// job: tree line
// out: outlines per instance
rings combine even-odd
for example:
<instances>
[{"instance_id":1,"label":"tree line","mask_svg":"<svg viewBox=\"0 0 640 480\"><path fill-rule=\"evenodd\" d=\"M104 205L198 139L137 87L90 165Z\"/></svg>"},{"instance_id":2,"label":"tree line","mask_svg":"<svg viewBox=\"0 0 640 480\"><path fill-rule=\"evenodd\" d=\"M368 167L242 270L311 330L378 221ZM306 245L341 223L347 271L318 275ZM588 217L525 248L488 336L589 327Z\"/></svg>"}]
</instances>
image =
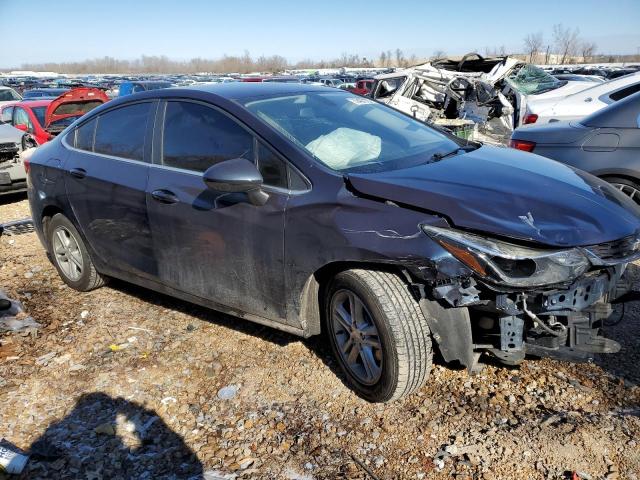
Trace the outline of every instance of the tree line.
<instances>
[{"instance_id":1,"label":"tree line","mask_svg":"<svg viewBox=\"0 0 640 480\"><path fill-rule=\"evenodd\" d=\"M325 60L304 59L297 62L290 62L284 57L279 55L252 57L247 50L240 56L228 55L213 59L199 57L184 61L170 59L166 56L153 56L143 55L139 58L132 60L117 59L109 56L73 62L24 63L19 67L23 70L38 71L49 71L73 74L104 73L135 73L139 74L164 73L196 73L200 72L227 73L278 72L288 69L312 69L350 67L405 67L426 59L419 59L414 55L406 57L400 49L383 51L378 58L372 59L356 54L344 53L335 59Z\"/></svg>"}]
</instances>

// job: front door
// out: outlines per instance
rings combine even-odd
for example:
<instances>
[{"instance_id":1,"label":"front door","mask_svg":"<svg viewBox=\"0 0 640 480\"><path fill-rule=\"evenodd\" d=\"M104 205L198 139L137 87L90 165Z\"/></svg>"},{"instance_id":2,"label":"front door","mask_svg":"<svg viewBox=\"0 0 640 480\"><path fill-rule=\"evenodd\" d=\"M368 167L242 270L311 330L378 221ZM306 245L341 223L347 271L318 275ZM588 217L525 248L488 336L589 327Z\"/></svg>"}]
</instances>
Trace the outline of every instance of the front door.
<instances>
[{"instance_id":1,"label":"front door","mask_svg":"<svg viewBox=\"0 0 640 480\"><path fill-rule=\"evenodd\" d=\"M159 108L164 129L159 142L159 164L151 167L147 191L147 207L158 265L160 280L170 287L238 310L274 320L286 317L284 279L284 213L288 198L286 164L258 141L253 134L226 114L207 104L185 101L168 101ZM203 181L202 174L212 164L239 157L259 162L269 196L267 203L261 206L252 205L244 193L223 193L210 190Z\"/></svg>"}]
</instances>

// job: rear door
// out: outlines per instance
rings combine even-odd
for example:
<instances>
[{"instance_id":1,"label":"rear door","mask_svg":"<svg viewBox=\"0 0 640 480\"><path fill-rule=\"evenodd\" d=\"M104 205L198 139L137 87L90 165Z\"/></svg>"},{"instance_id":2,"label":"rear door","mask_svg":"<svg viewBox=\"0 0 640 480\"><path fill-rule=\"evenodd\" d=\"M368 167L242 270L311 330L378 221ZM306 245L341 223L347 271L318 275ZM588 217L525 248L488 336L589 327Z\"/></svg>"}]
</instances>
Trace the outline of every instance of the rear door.
<instances>
[{"instance_id":1,"label":"rear door","mask_svg":"<svg viewBox=\"0 0 640 480\"><path fill-rule=\"evenodd\" d=\"M113 269L149 278L155 278L157 274L147 217L145 193L149 171L150 149L156 102L148 101L130 104L109 110L76 128L73 135L67 135L64 140L71 148L71 153L65 163L65 183L68 197L75 216L89 244L102 263Z\"/></svg>"},{"instance_id":2,"label":"rear door","mask_svg":"<svg viewBox=\"0 0 640 480\"><path fill-rule=\"evenodd\" d=\"M245 312L275 320L286 317L284 275L284 216L289 194L286 163L254 136L251 131L224 112L208 104L184 100L171 100L160 106L158 123L164 127L154 149L159 152L156 165L151 168L148 187L147 205L160 279L164 284L187 293ZM264 206L251 205L245 193L223 193L210 190L203 181L202 173L213 164L240 157L258 162L270 197Z\"/></svg>"}]
</instances>

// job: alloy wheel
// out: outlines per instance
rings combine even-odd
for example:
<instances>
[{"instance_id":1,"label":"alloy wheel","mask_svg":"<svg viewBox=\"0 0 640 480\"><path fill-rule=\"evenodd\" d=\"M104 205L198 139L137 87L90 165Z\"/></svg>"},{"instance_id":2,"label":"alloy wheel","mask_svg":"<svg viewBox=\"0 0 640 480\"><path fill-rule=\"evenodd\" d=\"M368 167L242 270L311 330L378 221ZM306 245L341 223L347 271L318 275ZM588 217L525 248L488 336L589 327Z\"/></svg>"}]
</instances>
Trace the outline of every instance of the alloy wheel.
<instances>
[{"instance_id":1,"label":"alloy wheel","mask_svg":"<svg viewBox=\"0 0 640 480\"><path fill-rule=\"evenodd\" d=\"M331 306L332 333L340 355L344 363L352 375L360 382L367 385L374 385L381 378L383 361L382 348L379 333L370 313L360 298L350 290L339 290L333 296Z\"/></svg>"},{"instance_id":2,"label":"alloy wheel","mask_svg":"<svg viewBox=\"0 0 640 480\"><path fill-rule=\"evenodd\" d=\"M81 278L83 271L83 259L78 242L71 232L63 226L58 226L53 233L53 249L57 264L68 279L75 282Z\"/></svg>"},{"instance_id":3,"label":"alloy wheel","mask_svg":"<svg viewBox=\"0 0 640 480\"><path fill-rule=\"evenodd\" d=\"M612 183L612 185L623 193L628 196L637 203L640 203L640 191L634 187L630 185L618 183Z\"/></svg>"}]
</instances>

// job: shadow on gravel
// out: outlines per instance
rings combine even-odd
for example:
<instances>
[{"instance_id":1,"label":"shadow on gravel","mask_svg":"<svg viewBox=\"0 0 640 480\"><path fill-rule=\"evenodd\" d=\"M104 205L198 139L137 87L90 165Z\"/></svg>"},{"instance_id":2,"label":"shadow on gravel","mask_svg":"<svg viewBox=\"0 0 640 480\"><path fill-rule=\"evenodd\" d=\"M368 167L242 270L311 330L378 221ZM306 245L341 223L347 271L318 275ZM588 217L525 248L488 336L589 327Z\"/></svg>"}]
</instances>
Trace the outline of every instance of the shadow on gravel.
<instances>
[{"instance_id":1,"label":"shadow on gravel","mask_svg":"<svg viewBox=\"0 0 640 480\"><path fill-rule=\"evenodd\" d=\"M176 298L115 279L110 279L109 287L135 297L144 302L148 302L160 307L174 310L194 317L200 320L216 324L281 346L300 341L322 361L348 389L349 387L339 366L334 360L328 340L324 334L305 339L279 330L193 304Z\"/></svg>"},{"instance_id":2,"label":"shadow on gravel","mask_svg":"<svg viewBox=\"0 0 640 480\"><path fill-rule=\"evenodd\" d=\"M618 324L603 327L604 336L612 339L621 344L621 352L614 354L604 354L596 356L595 363L612 374L623 379L628 383L640 385L640 347L640 302L629 302L625 304L616 306L614 313L610 320L614 322L620 320ZM629 264L627 272L632 282L632 290L640 290L640 266L633 264ZM624 316L620 317L624 311Z\"/></svg>"},{"instance_id":3,"label":"shadow on gravel","mask_svg":"<svg viewBox=\"0 0 640 480\"><path fill-rule=\"evenodd\" d=\"M22 201L27 199L27 192L18 192L5 194L0 195L0 205L5 205ZM0 218L0 223L2 220Z\"/></svg>"},{"instance_id":4,"label":"shadow on gravel","mask_svg":"<svg viewBox=\"0 0 640 480\"><path fill-rule=\"evenodd\" d=\"M203 467L192 450L185 444L181 436L171 430L153 410L148 410L141 405L122 398L113 398L104 393L96 392L80 396L75 407L65 418L50 425L42 435L30 447L31 457L19 478L24 479L100 479L104 478L149 479L202 479Z\"/></svg>"}]
</instances>

